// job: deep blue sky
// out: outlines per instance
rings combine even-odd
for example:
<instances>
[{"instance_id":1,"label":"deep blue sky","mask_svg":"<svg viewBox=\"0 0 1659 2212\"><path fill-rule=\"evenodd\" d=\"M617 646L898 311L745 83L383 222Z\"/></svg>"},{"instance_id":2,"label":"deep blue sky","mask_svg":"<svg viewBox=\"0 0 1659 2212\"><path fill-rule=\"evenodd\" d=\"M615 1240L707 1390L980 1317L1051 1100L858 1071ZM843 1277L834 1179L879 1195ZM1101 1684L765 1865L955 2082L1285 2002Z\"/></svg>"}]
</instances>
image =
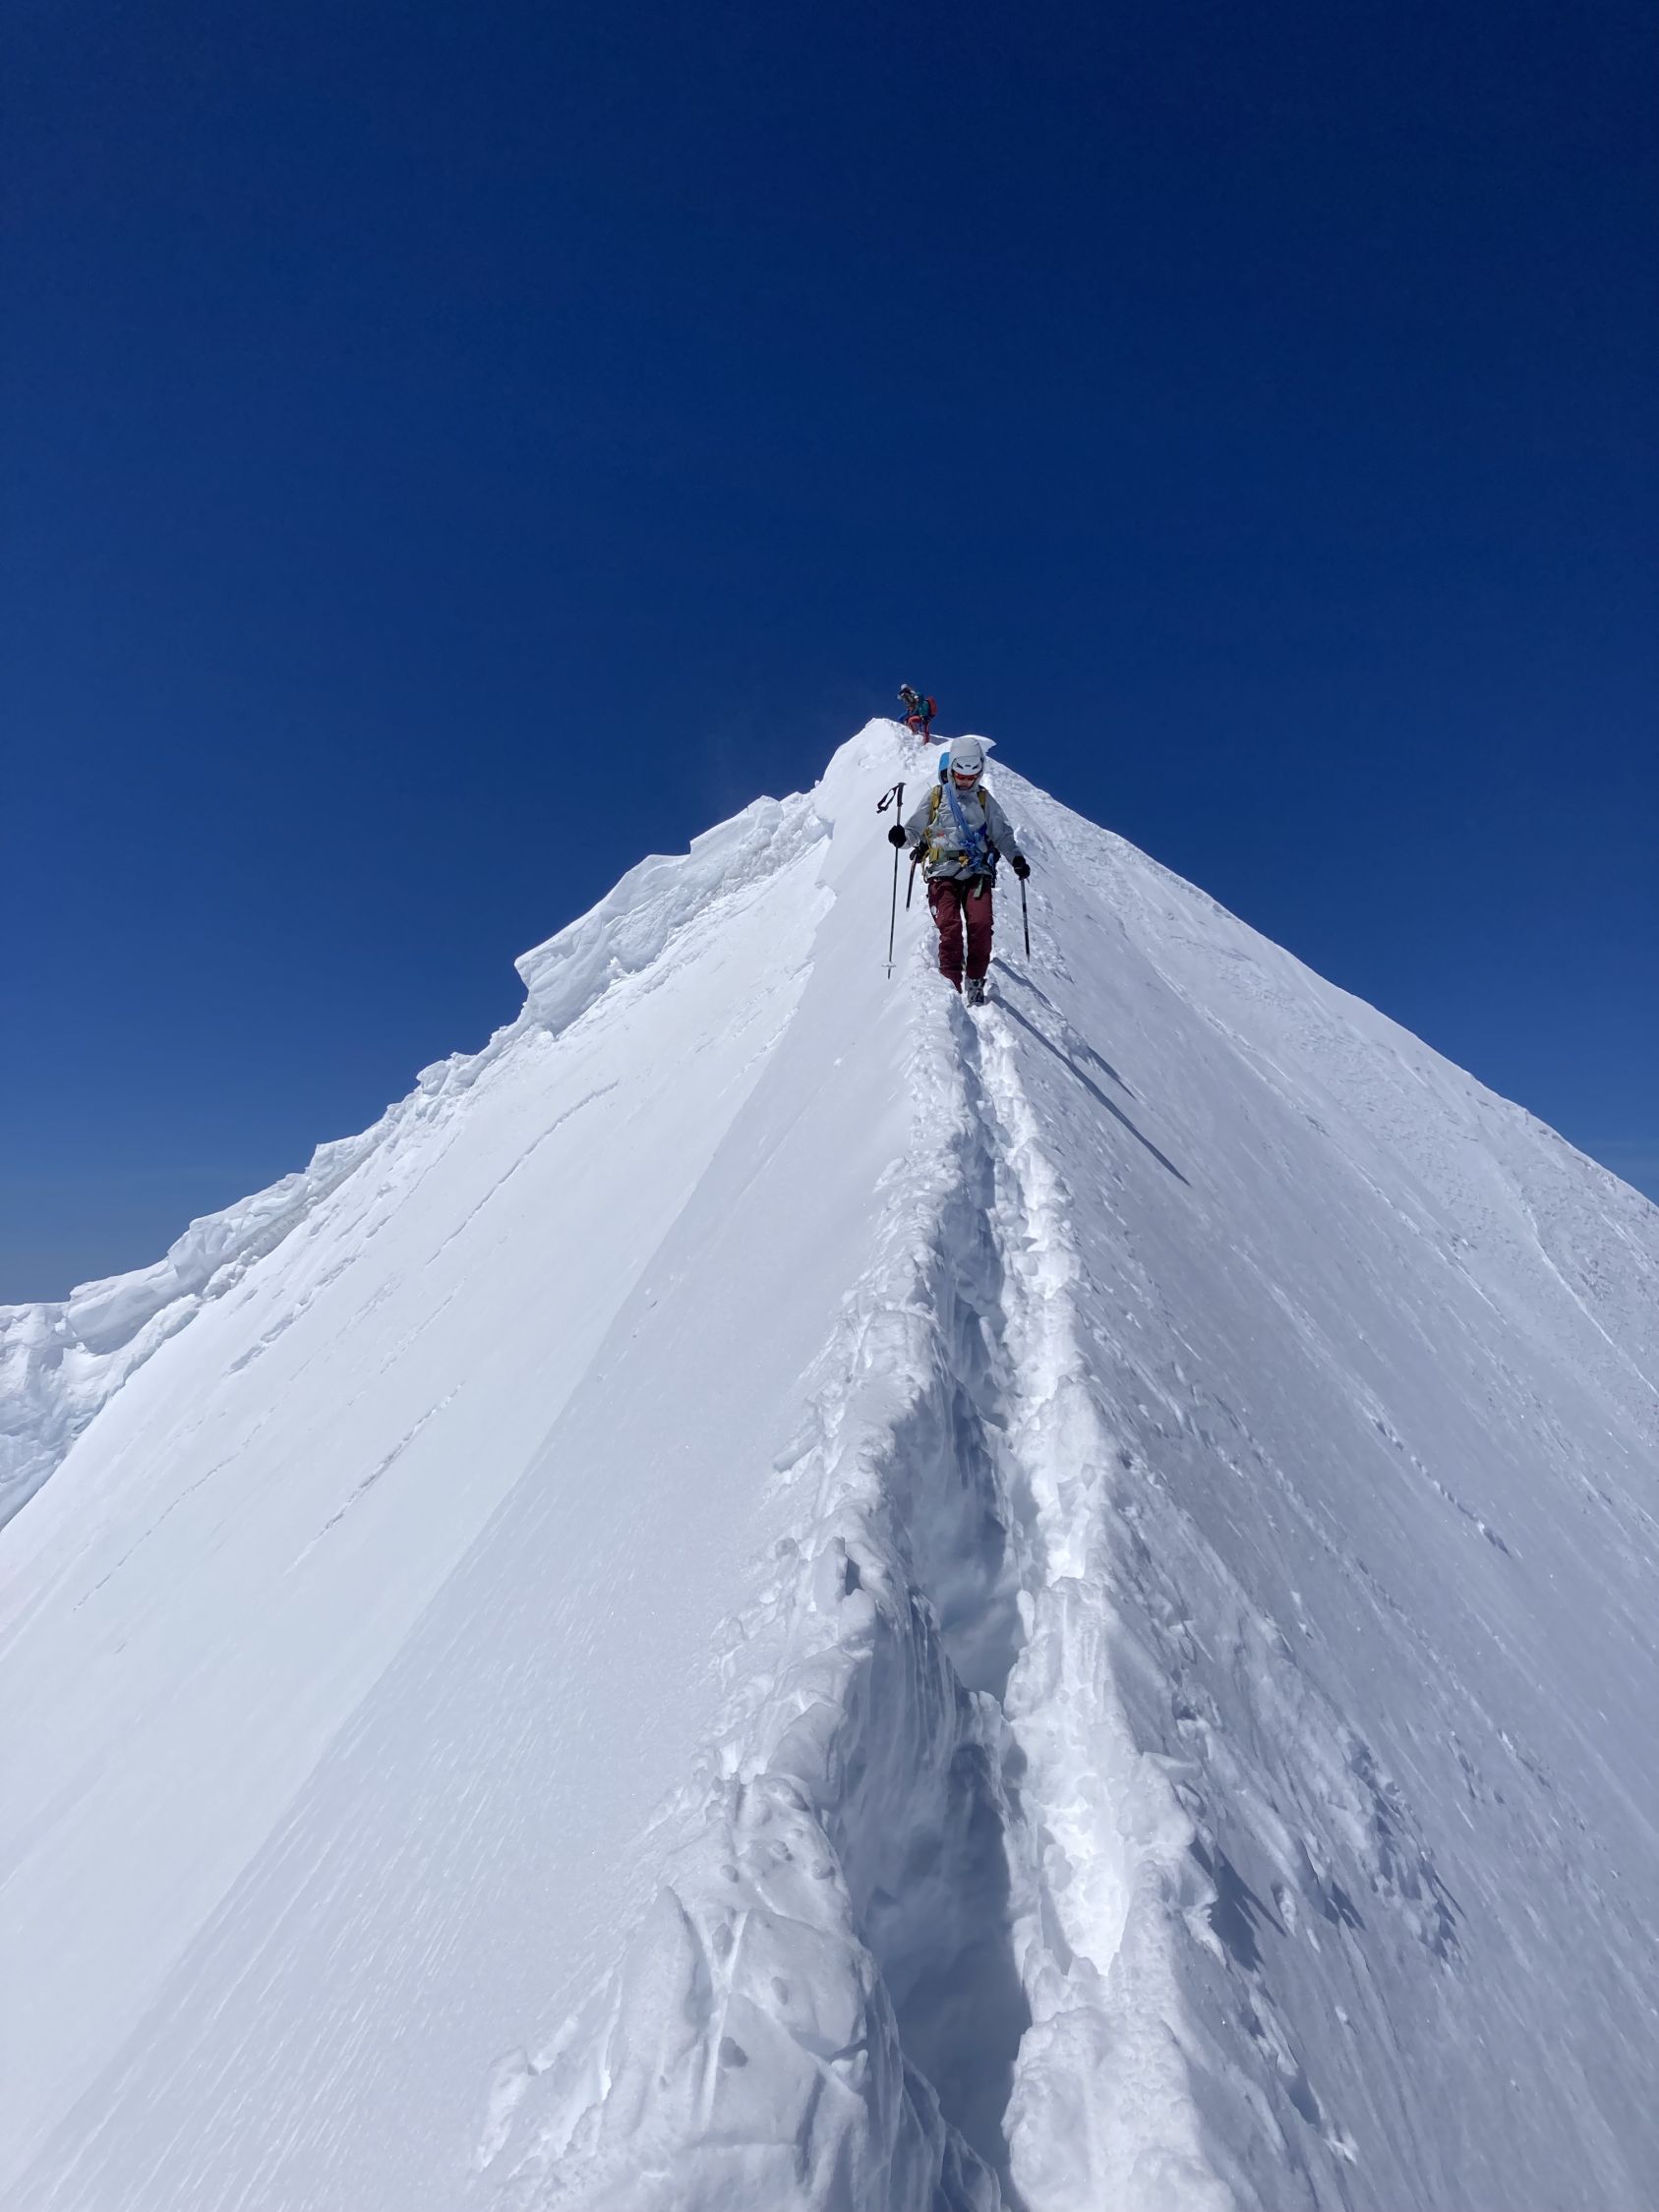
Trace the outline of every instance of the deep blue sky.
<instances>
[{"instance_id":1,"label":"deep blue sky","mask_svg":"<svg viewBox=\"0 0 1659 2212\"><path fill-rule=\"evenodd\" d=\"M1659 1194L1655 705L1659 695L1659 75L1649 0L997 6L553 4L24 4L7 11L4 276L5 1083L0 1086L0 1301L155 1258L187 1219L301 1164L315 1141L364 1126L433 1057L477 1046L519 1003L509 959L592 902L646 848L671 849L761 789L798 788L905 677L940 695L943 727L988 730L1020 766Z\"/></svg>"}]
</instances>

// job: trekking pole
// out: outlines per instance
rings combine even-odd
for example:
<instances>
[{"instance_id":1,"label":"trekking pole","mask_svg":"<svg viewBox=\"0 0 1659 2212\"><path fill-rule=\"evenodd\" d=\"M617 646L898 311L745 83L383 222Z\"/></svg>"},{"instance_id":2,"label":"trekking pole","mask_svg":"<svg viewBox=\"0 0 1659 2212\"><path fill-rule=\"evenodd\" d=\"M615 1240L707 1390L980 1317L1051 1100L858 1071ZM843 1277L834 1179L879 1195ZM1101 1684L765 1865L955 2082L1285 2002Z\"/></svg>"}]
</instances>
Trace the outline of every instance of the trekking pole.
<instances>
[{"instance_id":1,"label":"trekking pole","mask_svg":"<svg viewBox=\"0 0 1659 2212\"><path fill-rule=\"evenodd\" d=\"M1029 960L1031 954L1031 947L1026 878L1021 878L1022 914L1024 929L1025 952Z\"/></svg>"},{"instance_id":2,"label":"trekking pole","mask_svg":"<svg viewBox=\"0 0 1659 2212\"><path fill-rule=\"evenodd\" d=\"M893 969L896 927L898 870L901 845L894 844L893 880L889 942L886 972L890 980ZM902 781L886 792L877 803L877 813L885 813L890 805L895 805L895 822L903 822L904 785Z\"/></svg>"},{"instance_id":3,"label":"trekking pole","mask_svg":"<svg viewBox=\"0 0 1659 2212\"><path fill-rule=\"evenodd\" d=\"M893 970L897 905L897 890L900 848L894 846L892 901L890 919L890 930L886 971L889 980Z\"/></svg>"},{"instance_id":4,"label":"trekking pole","mask_svg":"<svg viewBox=\"0 0 1659 2212\"><path fill-rule=\"evenodd\" d=\"M910 874L907 890L906 908L907 912L911 909L918 860L913 857L911 865Z\"/></svg>"}]
</instances>

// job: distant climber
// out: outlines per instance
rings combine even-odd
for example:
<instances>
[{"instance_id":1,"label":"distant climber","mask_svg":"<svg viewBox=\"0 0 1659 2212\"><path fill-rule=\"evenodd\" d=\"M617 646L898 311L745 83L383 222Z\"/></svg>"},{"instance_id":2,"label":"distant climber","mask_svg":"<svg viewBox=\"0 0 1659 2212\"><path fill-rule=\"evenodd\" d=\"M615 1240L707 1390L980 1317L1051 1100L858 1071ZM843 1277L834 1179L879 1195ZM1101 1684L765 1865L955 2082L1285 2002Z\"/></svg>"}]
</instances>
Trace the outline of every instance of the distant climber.
<instances>
[{"instance_id":1,"label":"distant climber","mask_svg":"<svg viewBox=\"0 0 1659 2212\"><path fill-rule=\"evenodd\" d=\"M998 859L1005 857L1017 877L1024 880L1031 871L1003 810L983 785L985 750L979 739L967 736L951 746L948 774L932 786L907 822L889 829L888 838L897 846L910 845L914 861L924 865L929 902L938 934L939 972L975 1006L982 1002L992 947L994 878Z\"/></svg>"},{"instance_id":2,"label":"distant climber","mask_svg":"<svg viewBox=\"0 0 1659 2212\"><path fill-rule=\"evenodd\" d=\"M931 725L936 713L936 700L930 696L919 696L910 684L901 685L898 696L905 709L906 726L925 742L929 737Z\"/></svg>"}]
</instances>

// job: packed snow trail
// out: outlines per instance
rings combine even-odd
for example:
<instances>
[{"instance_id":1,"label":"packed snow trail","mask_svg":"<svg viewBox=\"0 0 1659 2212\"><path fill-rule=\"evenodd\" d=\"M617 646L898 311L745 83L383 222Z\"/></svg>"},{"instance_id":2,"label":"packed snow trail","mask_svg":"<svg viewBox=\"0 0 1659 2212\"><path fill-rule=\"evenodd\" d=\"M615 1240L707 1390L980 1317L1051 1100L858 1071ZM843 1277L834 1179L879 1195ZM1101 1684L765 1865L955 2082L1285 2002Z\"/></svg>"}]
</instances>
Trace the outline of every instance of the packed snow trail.
<instances>
[{"instance_id":1,"label":"packed snow trail","mask_svg":"<svg viewBox=\"0 0 1659 2212\"><path fill-rule=\"evenodd\" d=\"M1004 908L993 1004L972 1017L931 976L926 913L901 914L901 972L883 982L890 864L874 798L932 758L872 724L807 799L759 803L678 860L645 862L598 910L526 960L527 1013L475 1060L452 1062L311 1179L195 1232L216 1268L178 1262L11 1320L31 1361L6 1416L34 1479L78 1431L59 1472L7 1531L5 1940L8 2202L101 2211L807 2207L1640 2206L1659 2199L1659 1795L1645 1742L1656 1675L1659 1214L1602 1170L1120 843L992 765L1035 861L1031 964Z\"/></svg>"}]
</instances>

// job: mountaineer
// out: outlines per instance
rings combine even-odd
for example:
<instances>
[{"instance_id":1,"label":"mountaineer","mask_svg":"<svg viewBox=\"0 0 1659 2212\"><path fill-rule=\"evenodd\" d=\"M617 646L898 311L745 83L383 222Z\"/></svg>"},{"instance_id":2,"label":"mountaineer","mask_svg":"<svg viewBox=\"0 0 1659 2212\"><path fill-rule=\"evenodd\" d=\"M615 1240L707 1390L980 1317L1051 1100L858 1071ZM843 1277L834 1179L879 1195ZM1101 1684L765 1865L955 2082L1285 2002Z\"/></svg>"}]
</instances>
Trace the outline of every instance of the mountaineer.
<instances>
[{"instance_id":1,"label":"mountaineer","mask_svg":"<svg viewBox=\"0 0 1659 2212\"><path fill-rule=\"evenodd\" d=\"M919 695L907 683L900 687L898 696L905 710L906 726L924 742L928 741L932 722L936 713L936 701L930 696Z\"/></svg>"},{"instance_id":2,"label":"mountaineer","mask_svg":"<svg viewBox=\"0 0 1659 2212\"><path fill-rule=\"evenodd\" d=\"M914 863L924 865L929 902L938 934L938 970L974 1005L982 1004L992 946L994 878L999 858L1005 858L1022 882L1031 871L1003 810L984 786L985 747L978 737L965 737L952 744L946 771L907 821L888 830L889 841L897 846L910 845Z\"/></svg>"}]
</instances>

